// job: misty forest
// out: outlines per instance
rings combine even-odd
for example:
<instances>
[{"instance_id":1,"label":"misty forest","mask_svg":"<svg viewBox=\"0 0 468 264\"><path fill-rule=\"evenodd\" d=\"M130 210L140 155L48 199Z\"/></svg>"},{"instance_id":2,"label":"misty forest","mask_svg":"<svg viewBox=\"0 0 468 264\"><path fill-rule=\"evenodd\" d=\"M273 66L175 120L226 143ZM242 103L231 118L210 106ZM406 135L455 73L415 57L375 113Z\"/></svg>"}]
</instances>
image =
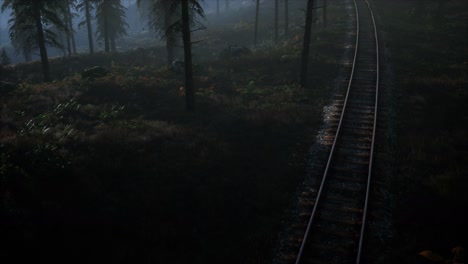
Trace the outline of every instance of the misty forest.
<instances>
[{"instance_id":1,"label":"misty forest","mask_svg":"<svg viewBox=\"0 0 468 264\"><path fill-rule=\"evenodd\" d=\"M381 264L467 263L468 221L468 1L457 0L0 0L0 263L90 263L291 264L308 263L339 264L354 263Z\"/></svg>"}]
</instances>

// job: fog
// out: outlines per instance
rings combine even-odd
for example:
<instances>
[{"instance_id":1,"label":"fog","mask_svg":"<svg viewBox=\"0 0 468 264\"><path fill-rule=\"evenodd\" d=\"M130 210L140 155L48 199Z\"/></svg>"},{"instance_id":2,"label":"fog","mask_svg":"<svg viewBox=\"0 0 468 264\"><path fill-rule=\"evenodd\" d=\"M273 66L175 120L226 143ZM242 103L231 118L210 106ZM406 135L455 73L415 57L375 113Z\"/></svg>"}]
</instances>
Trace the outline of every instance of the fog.
<instances>
[{"instance_id":1,"label":"fog","mask_svg":"<svg viewBox=\"0 0 468 264\"><path fill-rule=\"evenodd\" d=\"M413 264L418 263L466 263L468 184L468 110L468 0L243 0L167 1L145 0L140 8L134 0L108 0L92 1L108 12L99 17L93 10L91 46L84 14L72 9L76 53L73 49L73 38L67 32L70 22L65 0L10 0L7 7L13 7L19 17L12 17L8 8L0 16L0 238L5 242L0 248L0 263L103 263L240 264L345 263Z\"/></svg>"},{"instance_id":2,"label":"fog","mask_svg":"<svg viewBox=\"0 0 468 264\"><path fill-rule=\"evenodd\" d=\"M127 35L122 38L119 42L118 51L130 50L140 47L148 47L156 45L165 45L161 39L148 25L147 12L144 7L140 9L136 4L136 0L125 0L121 2L125 7L125 16L128 27L126 27ZM255 17L255 1L249 1L231 0L228 8L225 1L219 0L219 15L216 11L216 0L202 1L202 5L206 17L199 21L209 29L210 27L231 26L246 24L253 24ZM8 9L0 15L0 46L5 47L13 63L25 62L24 58L14 50L11 44L8 31L10 15L11 11ZM260 27L268 28L269 32L261 32L263 41L272 41L272 37L268 36L273 30L274 18L274 1L270 1L262 0L260 10L261 14ZM89 53L86 26L78 27L78 24L85 19L83 14L78 13L74 11L73 25L78 54ZM305 8L305 1L291 1L290 5L291 17L299 17ZM66 43L63 36L60 41L64 47L64 50L48 47L48 53L51 58L66 56ZM245 39L239 39L237 44L241 44L252 45L253 31L250 36L245 35ZM95 37L94 42L98 51L103 51L104 47L102 42L97 42ZM96 22L94 18L92 26L94 32L92 36L96 35ZM291 27L298 27L303 21L297 19L297 24L292 23ZM35 52L32 59L35 60L39 59L39 53ZM279 16L283 17L282 12Z\"/></svg>"}]
</instances>

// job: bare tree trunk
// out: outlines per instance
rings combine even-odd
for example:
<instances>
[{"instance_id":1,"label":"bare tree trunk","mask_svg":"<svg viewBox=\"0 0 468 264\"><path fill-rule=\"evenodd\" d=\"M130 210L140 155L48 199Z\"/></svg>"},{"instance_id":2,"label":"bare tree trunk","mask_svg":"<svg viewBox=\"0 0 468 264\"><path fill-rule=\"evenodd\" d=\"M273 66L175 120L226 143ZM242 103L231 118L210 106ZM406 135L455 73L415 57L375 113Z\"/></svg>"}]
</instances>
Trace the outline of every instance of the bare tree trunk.
<instances>
[{"instance_id":1,"label":"bare tree trunk","mask_svg":"<svg viewBox=\"0 0 468 264\"><path fill-rule=\"evenodd\" d=\"M289 2L288 0L284 0L285 6L285 35L286 37L289 33Z\"/></svg>"},{"instance_id":2,"label":"bare tree trunk","mask_svg":"<svg viewBox=\"0 0 468 264\"><path fill-rule=\"evenodd\" d=\"M219 1L221 0L216 0L216 13L218 17L219 15L220 8L220 4Z\"/></svg>"},{"instance_id":3,"label":"bare tree trunk","mask_svg":"<svg viewBox=\"0 0 468 264\"><path fill-rule=\"evenodd\" d=\"M90 9L90 5L89 0L86 0L85 3L85 12L88 35L88 39L89 49L90 54L94 54L94 49L93 38L92 33L93 35L92 29L91 18Z\"/></svg>"},{"instance_id":4,"label":"bare tree trunk","mask_svg":"<svg viewBox=\"0 0 468 264\"><path fill-rule=\"evenodd\" d=\"M104 24L103 29L104 37L105 53L109 53L110 51L110 46L109 39L110 41L109 31L109 27L107 17L105 17L104 20Z\"/></svg>"},{"instance_id":5,"label":"bare tree trunk","mask_svg":"<svg viewBox=\"0 0 468 264\"><path fill-rule=\"evenodd\" d=\"M77 54L76 46L75 35L74 37L73 21L70 6L71 5L67 4L67 9L68 17L67 15L68 21L68 29L70 33L70 37L73 51L73 54Z\"/></svg>"},{"instance_id":6,"label":"bare tree trunk","mask_svg":"<svg viewBox=\"0 0 468 264\"><path fill-rule=\"evenodd\" d=\"M174 60L174 45L173 37L170 36L168 32L165 33L165 37L167 56L167 64L170 65ZM171 24L171 12L170 7L168 7L165 9L164 18L164 26L167 30Z\"/></svg>"},{"instance_id":7,"label":"bare tree trunk","mask_svg":"<svg viewBox=\"0 0 468 264\"><path fill-rule=\"evenodd\" d=\"M45 40L40 10L39 11L39 6L35 5L34 17L36 26L37 34L37 43L39 47L40 54L42 67L43 72L44 82L48 82L51 80L50 73L50 68L48 60L47 50L45 44Z\"/></svg>"},{"instance_id":8,"label":"bare tree trunk","mask_svg":"<svg viewBox=\"0 0 468 264\"><path fill-rule=\"evenodd\" d=\"M255 17L254 34L254 46L258 45L257 44L258 38L258 28L259 16L259 12L260 0L256 0L256 10Z\"/></svg>"},{"instance_id":9,"label":"bare tree trunk","mask_svg":"<svg viewBox=\"0 0 468 264\"><path fill-rule=\"evenodd\" d=\"M229 9L230 0L225 0L225 11L227 12Z\"/></svg>"},{"instance_id":10,"label":"bare tree trunk","mask_svg":"<svg viewBox=\"0 0 468 264\"><path fill-rule=\"evenodd\" d=\"M277 44L278 44L278 29L279 11L279 0L275 0L275 6L274 27L274 43Z\"/></svg>"},{"instance_id":11,"label":"bare tree trunk","mask_svg":"<svg viewBox=\"0 0 468 264\"><path fill-rule=\"evenodd\" d=\"M182 30L184 50L185 78L186 107L187 111L193 112L195 103L194 100L194 87L193 80L192 63L190 27L189 6L189 0L182 0Z\"/></svg>"},{"instance_id":12,"label":"bare tree trunk","mask_svg":"<svg viewBox=\"0 0 468 264\"><path fill-rule=\"evenodd\" d=\"M313 14L314 0L308 0L307 4L306 15L305 31L304 34L303 46L301 58L300 84L303 87L305 87L307 83L307 75L309 55L310 47L311 31L313 18Z\"/></svg>"},{"instance_id":13,"label":"bare tree trunk","mask_svg":"<svg viewBox=\"0 0 468 264\"><path fill-rule=\"evenodd\" d=\"M68 21L68 14L65 14L64 17L64 24L67 30L65 33L66 33L67 50L67 55L70 56L71 56L72 51L71 46L70 35Z\"/></svg>"}]
</instances>

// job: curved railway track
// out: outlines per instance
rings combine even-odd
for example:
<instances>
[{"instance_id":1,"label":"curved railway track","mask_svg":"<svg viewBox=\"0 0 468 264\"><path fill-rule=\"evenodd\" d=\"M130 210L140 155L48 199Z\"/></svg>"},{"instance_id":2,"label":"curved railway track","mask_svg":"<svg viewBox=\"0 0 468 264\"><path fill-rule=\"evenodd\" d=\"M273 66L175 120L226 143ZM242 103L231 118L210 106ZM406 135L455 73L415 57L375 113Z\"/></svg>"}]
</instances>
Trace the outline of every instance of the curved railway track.
<instances>
[{"instance_id":1,"label":"curved railway track","mask_svg":"<svg viewBox=\"0 0 468 264\"><path fill-rule=\"evenodd\" d=\"M342 109L339 121L331 128L336 131L328 160L300 248L295 263L321 263L332 264L361 263L362 247L364 238L370 187L371 182L377 114L379 79L379 55L377 31L372 10L367 0L353 0L356 13L356 39L355 50L351 74L344 99L340 101L338 107Z\"/></svg>"}]
</instances>

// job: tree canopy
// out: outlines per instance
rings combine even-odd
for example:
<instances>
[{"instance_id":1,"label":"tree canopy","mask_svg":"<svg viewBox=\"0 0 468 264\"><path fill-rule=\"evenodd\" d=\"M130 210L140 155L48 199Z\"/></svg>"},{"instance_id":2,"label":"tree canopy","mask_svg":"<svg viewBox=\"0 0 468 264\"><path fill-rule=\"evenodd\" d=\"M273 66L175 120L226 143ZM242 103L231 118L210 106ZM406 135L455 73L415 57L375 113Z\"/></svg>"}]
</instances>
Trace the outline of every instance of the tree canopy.
<instances>
[{"instance_id":1,"label":"tree canopy","mask_svg":"<svg viewBox=\"0 0 468 264\"><path fill-rule=\"evenodd\" d=\"M62 0L5 0L0 8L4 11L9 7L13 11L10 20L10 37L13 43L25 47L30 50L38 48L40 52L42 66L45 81L50 81L50 73L46 45L60 47L61 45L57 40L57 35L49 29L52 25L65 31L69 30L57 14L61 13L65 13L63 2Z\"/></svg>"}]
</instances>

